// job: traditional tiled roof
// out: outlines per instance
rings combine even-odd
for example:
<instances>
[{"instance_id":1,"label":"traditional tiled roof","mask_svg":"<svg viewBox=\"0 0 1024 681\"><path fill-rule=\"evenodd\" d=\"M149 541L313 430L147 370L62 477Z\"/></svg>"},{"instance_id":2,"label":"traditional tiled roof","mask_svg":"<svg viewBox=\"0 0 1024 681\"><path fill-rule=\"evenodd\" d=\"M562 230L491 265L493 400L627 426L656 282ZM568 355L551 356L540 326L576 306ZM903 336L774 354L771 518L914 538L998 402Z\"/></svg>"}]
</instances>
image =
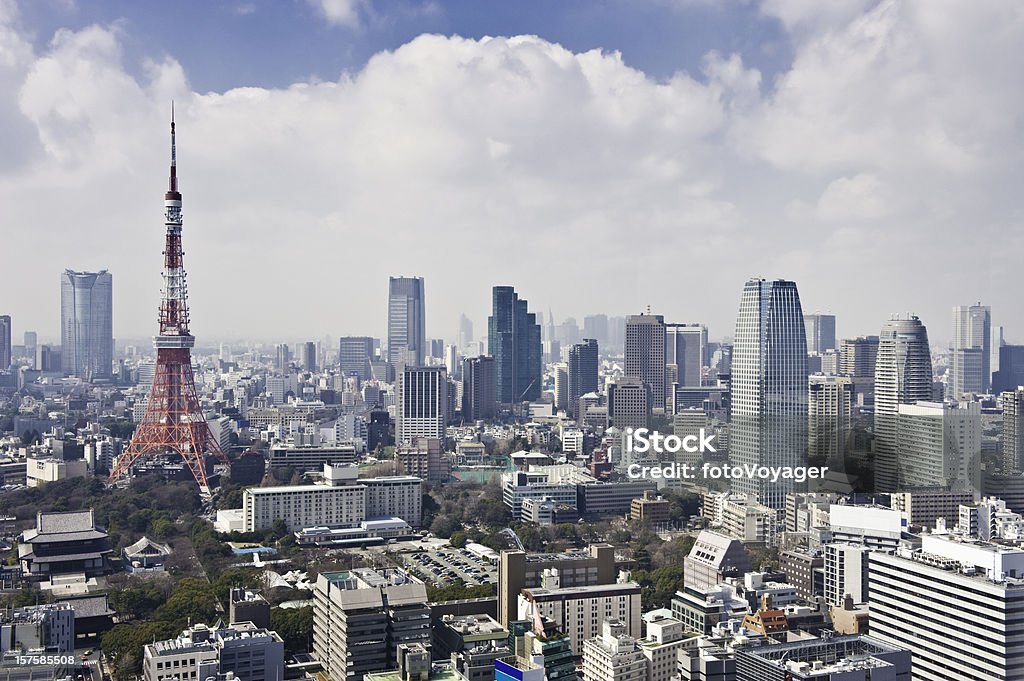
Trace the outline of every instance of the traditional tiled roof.
<instances>
[{"instance_id":1,"label":"traditional tiled roof","mask_svg":"<svg viewBox=\"0 0 1024 681\"><path fill-rule=\"evenodd\" d=\"M166 556L172 554L172 549L167 545L158 543L151 540L147 537L143 536L140 540L129 546L124 549L125 556L129 559L136 557L149 557Z\"/></svg>"}]
</instances>

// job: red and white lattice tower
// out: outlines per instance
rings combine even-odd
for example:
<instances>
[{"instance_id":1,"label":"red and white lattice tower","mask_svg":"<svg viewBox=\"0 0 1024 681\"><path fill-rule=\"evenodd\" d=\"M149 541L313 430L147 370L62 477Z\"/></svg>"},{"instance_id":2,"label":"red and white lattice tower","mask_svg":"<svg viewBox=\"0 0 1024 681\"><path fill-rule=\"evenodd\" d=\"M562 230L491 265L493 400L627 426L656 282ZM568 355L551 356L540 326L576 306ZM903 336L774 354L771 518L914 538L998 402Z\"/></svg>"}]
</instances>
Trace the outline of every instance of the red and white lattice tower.
<instances>
[{"instance_id":1,"label":"red and white lattice tower","mask_svg":"<svg viewBox=\"0 0 1024 681\"><path fill-rule=\"evenodd\" d=\"M165 215L166 237L163 274L164 284L159 313L159 335L154 338L157 355L156 367L145 413L128 447L110 473L108 484L113 484L130 472L133 465L141 460L177 454L190 469L204 496L210 493L204 462L207 453L214 455L227 465L228 459L213 436L200 407L194 381L190 352L195 340L189 331L186 278L181 241L182 219L181 211L182 197L177 187L176 166L175 127L172 108L171 127L171 153L169 190L165 193Z\"/></svg>"}]
</instances>

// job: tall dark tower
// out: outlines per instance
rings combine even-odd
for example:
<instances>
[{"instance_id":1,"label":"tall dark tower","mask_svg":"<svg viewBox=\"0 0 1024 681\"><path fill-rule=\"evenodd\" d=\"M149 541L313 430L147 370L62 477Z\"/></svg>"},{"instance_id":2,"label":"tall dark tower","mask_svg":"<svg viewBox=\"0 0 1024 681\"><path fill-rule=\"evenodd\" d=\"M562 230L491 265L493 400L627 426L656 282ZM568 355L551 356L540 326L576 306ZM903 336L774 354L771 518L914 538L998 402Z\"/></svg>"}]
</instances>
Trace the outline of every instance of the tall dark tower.
<instances>
[{"instance_id":1,"label":"tall dark tower","mask_svg":"<svg viewBox=\"0 0 1024 681\"><path fill-rule=\"evenodd\" d=\"M205 467L205 453L213 454L227 465L228 459L213 436L201 410L196 392L190 354L195 340L189 331L186 276L181 243L182 217L181 213L182 197L178 190L176 171L175 127L172 108L171 129L171 156L169 189L165 195L165 215L166 239L164 252L163 293L159 311L159 334L154 339L157 355L156 367L145 413L127 449L112 470L107 484L112 484L128 474L135 463L143 459L177 455L189 467L203 494L210 493Z\"/></svg>"}]
</instances>

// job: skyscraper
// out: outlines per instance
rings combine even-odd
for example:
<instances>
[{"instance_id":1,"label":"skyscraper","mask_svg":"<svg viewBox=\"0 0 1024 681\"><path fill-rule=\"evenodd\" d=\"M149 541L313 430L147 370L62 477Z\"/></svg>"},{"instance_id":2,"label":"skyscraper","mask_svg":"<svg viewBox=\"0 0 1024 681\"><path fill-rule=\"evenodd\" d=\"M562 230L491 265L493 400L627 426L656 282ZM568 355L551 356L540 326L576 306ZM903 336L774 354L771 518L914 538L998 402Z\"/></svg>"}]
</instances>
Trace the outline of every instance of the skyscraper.
<instances>
[{"instance_id":1,"label":"skyscraper","mask_svg":"<svg viewBox=\"0 0 1024 681\"><path fill-rule=\"evenodd\" d=\"M845 456L852 418L853 394L853 379L847 376L829 376L817 374L809 376L808 391L808 406L809 428L808 455L829 461L840 460Z\"/></svg>"},{"instance_id":2,"label":"skyscraper","mask_svg":"<svg viewBox=\"0 0 1024 681\"><path fill-rule=\"evenodd\" d=\"M990 307L979 304L968 306L957 306L953 308L953 337L951 345L951 364L947 398L957 400L966 393L987 393L991 386L991 312Z\"/></svg>"},{"instance_id":3,"label":"skyscraper","mask_svg":"<svg viewBox=\"0 0 1024 681\"><path fill-rule=\"evenodd\" d=\"M665 375L666 371L665 353L666 329L662 315L631 315L626 322L624 352L624 376L640 379L651 387L651 406L653 410L664 410L666 405Z\"/></svg>"},{"instance_id":4,"label":"skyscraper","mask_svg":"<svg viewBox=\"0 0 1024 681\"><path fill-rule=\"evenodd\" d=\"M5 371L11 366L12 360L12 324L10 315L0 315L0 371Z\"/></svg>"},{"instance_id":5,"label":"skyscraper","mask_svg":"<svg viewBox=\"0 0 1024 681\"><path fill-rule=\"evenodd\" d=\"M707 350L708 340L706 327L699 324L666 324L666 364L674 380L665 382L667 388L674 382L684 386L693 387L702 385L702 369L708 363Z\"/></svg>"},{"instance_id":6,"label":"skyscraper","mask_svg":"<svg viewBox=\"0 0 1024 681\"><path fill-rule=\"evenodd\" d=\"M512 286L494 286L492 292L492 314L488 320L488 349L496 364L496 392L498 404L510 404L538 399L542 389L542 353L541 330L534 313L529 313L527 301L519 298Z\"/></svg>"},{"instance_id":7,"label":"skyscraper","mask_svg":"<svg viewBox=\"0 0 1024 681\"><path fill-rule=\"evenodd\" d=\"M999 369L993 374L993 390L997 393L1013 390L1018 387L1024 385L1024 345L1010 345L1004 344L999 349Z\"/></svg>"},{"instance_id":8,"label":"skyscraper","mask_svg":"<svg viewBox=\"0 0 1024 681\"><path fill-rule=\"evenodd\" d=\"M38 344L38 339L37 332L33 331L25 331L23 335L24 355L32 359L33 363L35 361L36 351Z\"/></svg>"},{"instance_id":9,"label":"skyscraper","mask_svg":"<svg viewBox=\"0 0 1024 681\"><path fill-rule=\"evenodd\" d=\"M98 272L77 272L69 269L61 274L61 322L63 359L62 366L65 374L89 380L109 377L112 371L113 349L112 314L112 275L105 270Z\"/></svg>"},{"instance_id":10,"label":"skyscraper","mask_svg":"<svg viewBox=\"0 0 1024 681\"><path fill-rule=\"evenodd\" d=\"M828 350L836 350L835 315L816 313L804 316L808 353L821 354Z\"/></svg>"},{"instance_id":11,"label":"skyscraper","mask_svg":"<svg viewBox=\"0 0 1024 681\"><path fill-rule=\"evenodd\" d=\"M842 339L840 347L840 374L856 379L869 378L873 380L879 343L879 336L861 336L853 339Z\"/></svg>"},{"instance_id":12,"label":"skyscraper","mask_svg":"<svg viewBox=\"0 0 1024 681\"><path fill-rule=\"evenodd\" d=\"M302 365L304 370L310 372L315 372L317 369L317 358L316 343L311 341L303 343L301 348L302 352Z\"/></svg>"},{"instance_id":13,"label":"skyscraper","mask_svg":"<svg viewBox=\"0 0 1024 681\"><path fill-rule=\"evenodd\" d=\"M910 315L905 318L895 317L883 325L879 338L875 374L875 403L874 424L875 446L875 490L879 492L898 492L899 482L897 456L897 425L899 405L931 400L932 391L932 366L926 328L916 316Z\"/></svg>"},{"instance_id":14,"label":"skyscraper","mask_svg":"<svg viewBox=\"0 0 1024 681\"><path fill-rule=\"evenodd\" d=\"M730 462L735 465L796 467L805 464L807 456L808 390L807 350L804 321L797 286L793 281L753 279L745 283L737 318L731 366L731 391ZM761 503L774 508L783 508L787 493L794 491L791 480L769 481L757 478L740 477L733 480L733 490L738 493L755 494Z\"/></svg>"},{"instance_id":15,"label":"skyscraper","mask_svg":"<svg viewBox=\"0 0 1024 681\"><path fill-rule=\"evenodd\" d=\"M345 375L358 375L361 380L369 380L372 376L370 364L374 354L373 337L360 337L346 336L339 339L339 363L341 372Z\"/></svg>"},{"instance_id":16,"label":"skyscraper","mask_svg":"<svg viewBox=\"0 0 1024 681\"><path fill-rule=\"evenodd\" d=\"M469 344L474 341L473 324L472 322L464 313L460 315L458 334L457 337L457 343L459 351L464 351Z\"/></svg>"},{"instance_id":17,"label":"skyscraper","mask_svg":"<svg viewBox=\"0 0 1024 681\"><path fill-rule=\"evenodd\" d=\"M577 415L579 399L582 395L598 391L598 340L589 338L570 347L567 371L567 410L570 415L575 417Z\"/></svg>"},{"instance_id":18,"label":"skyscraper","mask_svg":"<svg viewBox=\"0 0 1024 681\"><path fill-rule=\"evenodd\" d=\"M463 382L462 407L463 420L470 421L493 419L495 415L497 401L496 394L496 364L494 358L486 356L465 358L463 363L462 382Z\"/></svg>"},{"instance_id":19,"label":"skyscraper","mask_svg":"<svg viewBox=\"0 0 1024 681\"><path fill-rule=\"evenodd\" d=\"M1003 469L1004 473L1018 473L1024 471L1024 388L1020 387L1003 392L1000 397L1003 416L1002 425Z\"/></svg>"},{"instance_id":20,"label":"skyscraper","mask_svg":"<svg viewBox=\"0 0 1024 681\"><path fill-rule=\"evenodd\" d=\"M447 422L448 396L448 386L447 373L444 367L419 367L403 366L396 376L396 444L408 444L416 437L435 438L444 441Z\"/></svg>"},{"instance_id":21,"label":"skyscraper","mask_svg":"<svg viewBox=\"0 0 1024 681\"><path fill-rule=\"evenodd\" d=\"M389 280L387 362L393 367L400 363L416 366L423 366L426 349L424 293L424 279L417 277L391 277Z\"/></svg>"}]
</instances>

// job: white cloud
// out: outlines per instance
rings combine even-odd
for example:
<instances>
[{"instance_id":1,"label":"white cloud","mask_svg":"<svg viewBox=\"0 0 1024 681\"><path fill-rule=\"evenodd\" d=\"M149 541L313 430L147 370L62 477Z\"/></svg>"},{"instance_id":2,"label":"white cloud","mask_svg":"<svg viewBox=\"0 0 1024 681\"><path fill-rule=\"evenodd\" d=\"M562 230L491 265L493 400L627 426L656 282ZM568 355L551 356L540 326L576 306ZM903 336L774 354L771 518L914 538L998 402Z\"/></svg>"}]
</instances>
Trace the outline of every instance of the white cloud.
<instances>
[{"instance_id":1,"label":"white cloud","mask_svg":"<svg viewBox=\"0 0 1024 681\"><path fill-rule=\"evenodd\" d=\"M425 35L332 82L298 83L283 89L246 88L199 94L173 56L147 63L140 78L123 61L124 28L97 27L61 32L36 54L12 18L0 22L0 138L21 151L0 160L0 199L7 208L4 236L13 252L41 254L8 262L8 278L42 278L39 292L12 301L17 323L55 334L57 274L64 267L112 269L116 281L115 324L119 336L148 334L159 286L160 202L167 161L166 118L172 97L178 109L180 175L185 198L185 243L199 337L382 333L385 277L400 273L426 276L430 335L450 335L460 311L483 323L491 284L512 283L535 305L563 316L653 308L673 319L708 321L715 337L730 333L742 280L755 273L797 279L807 307L829 307L841 314L841 333L874 332L892 309L915 309L933 319L940 340L950 304L983 298L1024 329L1011 296L1014 275L998 246L1021 222L1021 93L1014 85L1022 68L1023 10L1001 3L894 2L816 20L805 15L811 5L770 4L793 28L794 64L773 83L734 55L709 54L698 79L682 72L661 83L626 65L616 52L574 52L536 37L471 39ZM953 247L965 273L919 291Z\"/></svg>"},{"instance_id":2,"label":"white cloud","mask_svg":"<svg viewBox=\"0 0 1024 681\"><path fill-rule=\"evenodd\" d=\"M346 26L352 28L359 28L361 20L360 16L368 4L367 0L308 0L309 4L313 6L328 23L333 25Z\"/></svg>"}]
</instances>

